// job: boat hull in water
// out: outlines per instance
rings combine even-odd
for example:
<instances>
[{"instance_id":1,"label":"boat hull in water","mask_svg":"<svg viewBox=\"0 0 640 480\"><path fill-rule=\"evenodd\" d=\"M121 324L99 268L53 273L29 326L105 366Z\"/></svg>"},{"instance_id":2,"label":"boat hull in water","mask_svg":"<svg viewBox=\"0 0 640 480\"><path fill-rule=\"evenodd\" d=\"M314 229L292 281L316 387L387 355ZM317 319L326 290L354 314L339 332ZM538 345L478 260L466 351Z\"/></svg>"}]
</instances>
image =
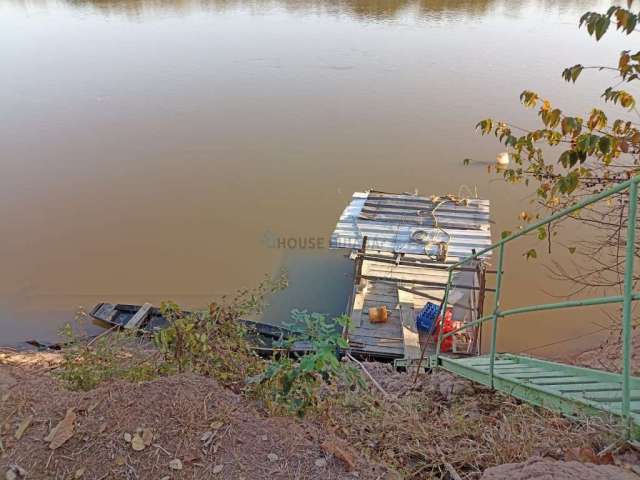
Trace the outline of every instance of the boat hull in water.
<instances>
[{"instance_id":1,"label":"boat hull in water","mask_svg":"<svg viewBox=\"0 0 640 480\"><path fill-rule=\"evenodd\" d=\"M240 319L237 321L247 329L247 338L255 350L259 353L268 355L275 351L283 350L281 342L295 335L287 328L250 320ZM124 328L131 322L134 317L145 306L126 304L98 303L89 313L90 317L100 322L116 327ZM158 307L151 307L146 309L143 319L134 327L138 330L148 333L155 333L169 326L169 322ZM308 342L296 342L289 351L303 353L309 350ZM185 314L192 313L185 310Z\"/></svg>"}]
</instances>

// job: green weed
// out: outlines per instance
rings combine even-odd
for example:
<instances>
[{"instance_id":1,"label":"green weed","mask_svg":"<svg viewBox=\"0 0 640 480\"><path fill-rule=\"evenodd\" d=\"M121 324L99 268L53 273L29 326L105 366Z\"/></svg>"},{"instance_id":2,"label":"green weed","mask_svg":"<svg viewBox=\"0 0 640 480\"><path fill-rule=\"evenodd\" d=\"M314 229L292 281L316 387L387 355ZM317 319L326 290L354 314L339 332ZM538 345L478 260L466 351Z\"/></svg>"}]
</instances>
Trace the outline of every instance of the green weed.
<instances>
[{"instance_id":1,"label":"green weed","mask_svg":"<svg viewBox=\"0 0 640 480\"><path fill-rule=\"evenodd\" d=\"M264 401L271 410L280 413L290 413L302 416L310 410L317 407L321 401L321 387L339 384L351 387L364 386L364 382L359 372L352 365L341 362L338 358L338 350L349 346L335 326L345 327L351 319L346 315L336 318L332 324L321 314L294 310L291 315L295 322L290 328L297 330L297 334L287 340L285 347L299 341L308 341L311 345L311 352L297 359L292 358L286 354L275 357L264 371L248 380L249 385L254 385L254 392Z\"/></svg>"},{"instance_id":2,"label":"green weed","mask_svg":"<svg viewBox=\"0 0 640 480\"><path fill-rule=\"evenodd\" d=\"M159 371L154 358L153 353L132 344L136 341L131 335L123 332L114 332L100 337L91 342L78 338L73 331L71 325L67 324L63 329L62 333L66 340L66 347L63 351L63 361L56 374L71 390L90 390L105 381L113 379L123 379L128 381L137 382L150 380L158 376Z\"/></svg>"}]
</instances>

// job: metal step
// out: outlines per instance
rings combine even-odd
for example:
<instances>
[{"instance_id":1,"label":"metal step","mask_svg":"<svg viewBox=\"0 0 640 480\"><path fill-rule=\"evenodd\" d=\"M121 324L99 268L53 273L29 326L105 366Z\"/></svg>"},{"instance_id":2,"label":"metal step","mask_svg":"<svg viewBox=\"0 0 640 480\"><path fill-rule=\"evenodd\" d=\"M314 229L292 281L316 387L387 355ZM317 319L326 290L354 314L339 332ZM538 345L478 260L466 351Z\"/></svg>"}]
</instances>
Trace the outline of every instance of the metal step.
<instances>
[{"instance_id":1,"label":"metal step","mask_svg":"<svg viewBox=\"0 0 640 480\"><path fill-rule=\"evenodd\" d=\"M537 359L523 355L499 354L495 359L493 387L497 390L513 396L526 402L568 415L611 415L620 416L622 409L622 378L620 374L607 372ZM455 358L441 354L438 358L438 367L487 386L491 386L489 356ZM640 428L640 377L631 377L631 421ZM432 366L436 360L433 356L431 360Z\"/></svg>"}]
</instances>

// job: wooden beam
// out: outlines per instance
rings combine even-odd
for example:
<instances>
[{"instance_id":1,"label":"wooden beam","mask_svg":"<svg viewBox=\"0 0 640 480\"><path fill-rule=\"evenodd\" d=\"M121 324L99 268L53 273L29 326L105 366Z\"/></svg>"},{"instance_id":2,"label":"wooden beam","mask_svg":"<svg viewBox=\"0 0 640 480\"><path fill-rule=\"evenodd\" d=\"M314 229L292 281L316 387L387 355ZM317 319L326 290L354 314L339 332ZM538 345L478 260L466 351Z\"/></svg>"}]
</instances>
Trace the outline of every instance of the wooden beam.
<instances>
[{"instance_id":1,"label":"wooden beam","mask_svg":"<svg viewBox=\"0 0 640 480\"><path fill-rule=\"evenodd\" d=\"M448 270L448 265L440 263L426 263L400 259L399 263L396 259L387 256L371 254L365 254L357 253L357 258L362 258L362 260L368 260L382 263L386 263L407 266L413 266L417 267L442 270ZM454 271L472 272L476 272L476 268L466 267L459 267L454 269ZM486 270L486 273L495 274L497 270Z\"/></svg>"},{"instance_id":2,"label":"wooden beam","mask_svg":"<svg viewBox=\"0 0 640 480\"><path fill-rule=\"evenodd\" d=\"M412 284L421 285L427 286L433 289L446 289L446 282L434 282L414 280L409 280L401 279L390 277L386 277L367 275L363 275L360 277L369 280L375 280L383 282ZM455 285L451 285L453 289L475 290L479 290L479 287L470 286L466 285ZM495 289L486 288L485 291L491 292L495 292Z\"/></svg>"},{"instance_id":3,"label":"wooden beam","mask_svg":"<svg viewBox=\"0 0 640 480\"><path fill-rule=\"evenodd\" d=\"M138 328L141 323L142 323L149 314L149 310L153 307L151 303L145 303L134 315L127 323L124 327L126 329L133 329Z\"/></svg>"},{"instance_id":4,"label":"wooden beam","mask_svg":"<svg viewBox=\"0 0 640 480\"><path fill-rule=\"evenodd\" d=\"M420 357L421 351L419 340L419 335L416 328L415 315L413 305L409 304L400 304L400 311L403 334L404 358L409 359L417 359Z\"/></svg>"},{"instance_id":5,"label":"wooden beam","mask_svg":"<svg viewBox=\"0 0 640 480\"><path fill-rule=\"evenodd\" d=\"M362 270L363 258L366 252L366 248L368 237L364 235L362 242L362 246L358 253L358 258L356 259L357 264L356 267L356 272L354 280L355 285L357 286L360 284L361 274Z\"/></svg>"},{"instance_id":6,"label":"wooden beam","mask_svg":"<svg viewBox=\"0 0 640 480\"><path fill-rule=\"evenodd\" d=\"M406 287L400 285L396 288L399 290L407 292L417 296L440 302L442 301L442 298L437 297L418 290ZM448 302L449 304L454 306L458 308L470 311L473 310L469 307L458 303Z\"/></svg>"}]
</instances>

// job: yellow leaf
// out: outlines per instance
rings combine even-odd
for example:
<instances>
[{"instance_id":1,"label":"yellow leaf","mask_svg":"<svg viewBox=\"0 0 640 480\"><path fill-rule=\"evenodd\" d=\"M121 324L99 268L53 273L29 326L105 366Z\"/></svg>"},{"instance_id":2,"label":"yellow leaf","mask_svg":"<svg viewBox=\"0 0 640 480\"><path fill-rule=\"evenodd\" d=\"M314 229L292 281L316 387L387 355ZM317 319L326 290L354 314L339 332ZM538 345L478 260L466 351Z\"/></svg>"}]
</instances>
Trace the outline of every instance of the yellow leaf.
<instances>
[{"instance_id":1,"label":"yellow leaf","mask_svg":"<svg viewBox=\"0 0 640 480\"><path fill-rule=\"evenodd\" d=\"M224 423L219 421L215 421L211 423L210 426L213 430L217 430L221 428L224 424Z\"/></svg>"},{"instance_id":2,"label":"yellow leaf","mask_svg":"<svg viewBox=\"0 0 640 480\"><path fill-rule=\"evenodd\" d=\"M138 451L144 450L145 446L145 443L140 435L136 433L133 437L131 442L131 446L133 450Z\"/></svg>"},{"instance_id":3,"label":"yellow leaf","mask_svg":"<svg viewBox=\"0 0 640 480\"><path fill-rule=\"evenodd\" d=\"M20 423L14 435L14 436L16 440L20 440L26 430L29 426L33 419L33 416L28 416Z\"/></svg>"}]
</instances>

